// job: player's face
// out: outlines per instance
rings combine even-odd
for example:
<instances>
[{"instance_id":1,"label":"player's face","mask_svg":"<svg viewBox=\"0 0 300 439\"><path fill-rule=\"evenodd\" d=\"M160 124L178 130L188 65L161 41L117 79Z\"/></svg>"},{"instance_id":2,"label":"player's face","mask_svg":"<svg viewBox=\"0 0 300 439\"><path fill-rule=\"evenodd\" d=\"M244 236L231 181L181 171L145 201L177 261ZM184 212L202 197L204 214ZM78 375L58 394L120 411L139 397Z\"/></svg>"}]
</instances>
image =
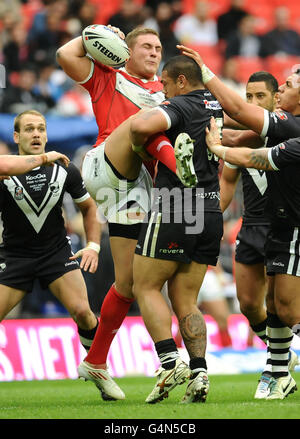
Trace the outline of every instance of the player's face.
<instances>
[{"instance_id":1,"label":"player's face","mask_svg":"<svg viewBox=\"0 0 300 439\"><path fill-rule=\"evenodd\" d=\"M277 106L282 109L293 114L294 112L299 111L300 103L300 81L299 83L300 77L296 74L292 74L287 78L286 82L279 87L278 99Z\"/></svg>"},{"instance_id":2,"label":"player's face","mask_svg":"<svg viewBox=\"0 0 300 439\"><path fill-rule=\"evenodd\" d=\"M180 90L179 86L178 81L173 82L175 81L170 77L169 78L167 71L163 69L161 77L161 81L163 85L163 91L165 95L166 98L171 98L180 94Z\"/></svg>"},{"instance_id":3,"label":"player's face","mask_svg":"<svg viewBox=\"0 0 300 439\"><path fill-rule=\"evenodd\" d=\"M275 107L275 97L267 87L265 82L262 81L258 82L251 82L247 83L246 92L246 96L247 102L257 105L268 110L269 111L273 111Z\"/></svg>"},{"instance_id":4,"label":"player's face","mask_svg":"<svg viewBox=\"0 0 300 439\"><path fill-rule=\"evenodd\" d=\"M161 61L162 53L162 47L159 39L156 35L152 34L147 34L145 35L141 35L137 37L135 44L130 50L130 58L126 65L126 70L131 74L140 78L148 79L152 79L157 72Z\"/></svg>"},{"instance_id":5,"label":"player's face","mask_svg":"<svg viewBox=\"0 0 300 439\"><path fill-rule=\"evenodd\" d=\"M35 115L26 114L21 118L20 123L20 132L14 132L14 141L18 144L19 150L20 155L31 155L40 154L45 151L45 147L47 140L47 134L45 121L42 117Z\"/></svg>"}]
</instances>

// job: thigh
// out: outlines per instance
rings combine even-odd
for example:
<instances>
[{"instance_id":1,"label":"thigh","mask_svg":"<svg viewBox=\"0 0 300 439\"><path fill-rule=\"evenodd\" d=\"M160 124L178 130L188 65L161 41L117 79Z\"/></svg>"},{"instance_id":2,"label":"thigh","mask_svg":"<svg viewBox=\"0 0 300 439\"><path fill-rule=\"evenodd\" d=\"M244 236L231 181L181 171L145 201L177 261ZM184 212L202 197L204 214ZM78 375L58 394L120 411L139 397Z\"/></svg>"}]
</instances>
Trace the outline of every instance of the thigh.
<instances>
[{"instance_id":1,"label":"thigh","mask_svg":"<svg viewBox=\"0 0 300 439\"><path fill-rule=\"evenodd\" d=\"M20 290L4 285L0 284L0 321L2 321L9 312L23 299L26 293L24 290Z\"/></svg>"},{"instance_id":2,"label":"thigh","mask_svg":"<svg viewBox=\"0 0 300 439\"><path fill-rule=\"evenodd\" d=\"M257 298L263 301L266 295L267 289L267 277L265 271L265 267L263 263L249 265L236 262L235 267L235 273L237 293L238 299L245 298Z\"/></svg>"},{"instance_id":3,"label":"thigh","mask_svg":"<svg viewBox=\"0 0 300 439\"><path fill-rule=\"evenodd\" d=\"M116 279L119 278L127 278L132 281L133 277L132 270L133 272L133 261L135 248L137 243L136 239L127 238L119 236L111 236L110 241L111 251L114 264L115 274Z\"/></svg>"},{"instance_id":4,"label":"thigh","mask_svg":"<svg viewBox=\"0 0 300 439\"><path fill-rule=\"evenodd\" d=\"M72 315L72 311L76 308L83 305L88 305L88 298L86 286L83 276L80 269L78 269L66 273L49 284L49 289L53 294L64 306Z\"/></svg>"},{"instance_id":5,"label":"thigh","mask_svg":"<svg viewBox=\"0 0 300 439\"><path fill-rule=\"evenodd\" d=\"M167 280L171 278L177 270L179 265L178 261L173 261L161 260L153 258L143 256L135 254L134 257L133 271L134 283L134 290L137 295L143 293L143 290L150 290L154 289L160 291L162 290L163 286Z\"/></svg>"}]
</instances>

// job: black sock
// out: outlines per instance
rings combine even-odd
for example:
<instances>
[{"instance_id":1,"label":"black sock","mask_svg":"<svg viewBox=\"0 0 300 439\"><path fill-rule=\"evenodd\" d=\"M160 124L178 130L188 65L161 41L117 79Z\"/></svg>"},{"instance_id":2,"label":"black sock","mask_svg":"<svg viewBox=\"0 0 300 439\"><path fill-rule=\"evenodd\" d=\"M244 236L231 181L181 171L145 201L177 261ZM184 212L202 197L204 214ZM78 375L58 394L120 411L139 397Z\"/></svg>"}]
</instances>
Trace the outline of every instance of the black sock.
<instances>
[{"instance_id":1,"label":"black sock","mask_svg":"<svg viewBox=\"0 0 300 439\"><path fill-rule=\"evenodd\" d=\"M192 372L191 379L192 377L192 379L196 377L200 371L207 371L207 364L205 358L201 357L196 357L191 359L190 360L190 368Z\"/></svg>"},{"instance_id":2,"label":"black sock","mask_svg":"<svg viewBox=\"0 0 300 439\"><path fill-rule=\"evenodd\" d=\"M267 344L266 326L267 326L267 317L265 320L258 324L254 325L250 325L250 326L256 335L266 344Z\"/></svg>"},{"instance_id":3,"label":"black sock","mask_svg":"<svg viewBox=\"0 0 300 439\"><path fill-rule=\"evenodd\" d=\"M177 349L176 344L173 338L163 340L156 343L155 344L156 351L159 358L161 362L162 367L165 369L169 370L174 368L175 367L176 359L179 358L179 354Z\"/></svg>"},{"instance_id":4,"label":"black sock","mask_svg":"<svg viewBox=\"0 0 300 439\"><path fill-rule=\"evenodd\" d=\"M77 325L78 332L80 340L81 343L87 352L88 352L91 346L97 330L99 322L98 323L98 319L97 318L97 323L95 327L90 330L86 330L81 328Z\"/></svg>"}]
</instances>

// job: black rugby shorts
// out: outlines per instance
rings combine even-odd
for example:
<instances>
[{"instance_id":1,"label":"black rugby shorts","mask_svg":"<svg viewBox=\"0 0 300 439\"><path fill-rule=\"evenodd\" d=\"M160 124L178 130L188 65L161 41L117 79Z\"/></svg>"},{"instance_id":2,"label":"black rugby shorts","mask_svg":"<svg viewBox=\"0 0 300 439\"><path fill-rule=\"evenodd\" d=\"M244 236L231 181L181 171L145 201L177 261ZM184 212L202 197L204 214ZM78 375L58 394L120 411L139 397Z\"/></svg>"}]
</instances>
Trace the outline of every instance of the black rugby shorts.
<instances>
[{"instance_id":1,"label":"black rugby shorts","mask_svg":"<svg viewBox=\"0 0 300 439\"><path fill-rule=\"evenodd\" d=\"M267 237L270 227L266 225L242 225L236 239L235 260L237 262L248 265L263 263L265 262L265 245Z\"/></svg>"},{"instance_id":2,"label":"black rugby shorts","mask_svg":"<svg viewBox=\"0 0 300 439\"><path fill-rule=\"evenodd\" d=\"M186 233L187 227L191 228L191 225L183 221L179 223L161 221L161 212L150 212L146 221L142 223L141 231L135 253L141 255L158 259L169 260L187 263L194 261L201 264L216 265L218 259L220 248L220 243L223 233L223 218L221 213L215 212L204 212L204 225L203 230L199 233Z\"/></svg>"},{"instance_id":3,"label":"black rugby shorts","mask_svg":"<svg viewBox=\"0 0 300 439\"><path fill-rule=\"evenodd\" d=\"M47 288L49 284L70 271L80 268L78 260L69 261L69 257L73 255L70 244L67 244L60 248L38 257L23 257L8 255L10 256L5 255L5 251L2 250L0 256L0 284L1 284L28 292L32 291L35 278L39 280L42 288Z\"/></svg>"},{"instance_id":4,"label":"black rugby shorts","mask_svg":"<svg viewBox=\"0 0 300 439\"><path fill-rule=\"evenodd\" d=\"M272 228L268 236L266 246L266 257L267 275L275 275L276 273L283 274L287 274L295 276L300 276L300 227L288 227L284 229L280 228L281 229Z\"/></svg>"}]
</instances>

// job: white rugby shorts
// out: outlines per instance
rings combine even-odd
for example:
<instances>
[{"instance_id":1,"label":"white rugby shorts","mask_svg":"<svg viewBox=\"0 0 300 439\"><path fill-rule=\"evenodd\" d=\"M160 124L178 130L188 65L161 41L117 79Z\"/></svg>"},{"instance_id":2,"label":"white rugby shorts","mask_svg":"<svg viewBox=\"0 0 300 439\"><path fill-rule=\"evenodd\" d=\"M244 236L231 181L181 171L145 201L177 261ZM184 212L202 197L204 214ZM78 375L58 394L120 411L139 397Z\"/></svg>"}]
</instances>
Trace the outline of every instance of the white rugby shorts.
<instances>
[{"instance_id":1,"label":"white rugby shorts","mask_svg":"<svg viewBox=\"0 0 300 439\"><path fill-rule=\"evenodd\" d=\"M142 222L146 213L150 210L151 204L151 190L153 186L151 176L143 164L140 173L136 180L130 181L119 179L115 174L104 156L105 142L99 145L99 146L88 151L84 159L82 169L82 176L87 190L95 201L101 212L108 222L128 225Z\"/></svg>"}]
</instances>

